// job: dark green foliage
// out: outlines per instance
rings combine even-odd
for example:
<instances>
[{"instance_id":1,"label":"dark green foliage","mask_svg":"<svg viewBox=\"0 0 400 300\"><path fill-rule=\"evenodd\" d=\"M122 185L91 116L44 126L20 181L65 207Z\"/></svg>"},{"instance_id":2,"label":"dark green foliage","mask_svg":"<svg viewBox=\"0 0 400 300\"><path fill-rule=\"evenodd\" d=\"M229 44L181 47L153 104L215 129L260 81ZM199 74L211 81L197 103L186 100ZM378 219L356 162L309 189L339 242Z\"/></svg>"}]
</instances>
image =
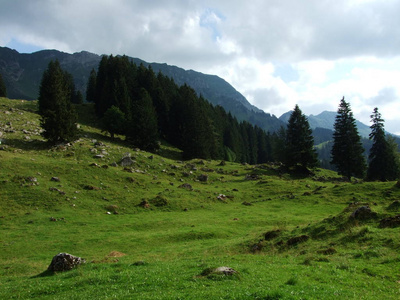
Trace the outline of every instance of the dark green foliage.
<instances>
[{"instance_id":1,"label":"dark green foliage","mask_svg":"<svg viewBox=\"0 0 400 300\"><path fill-rule=\"evenodd\" d=\"M70 141L75 137L77 130L76 121L77 123L77 115L71 103L72 94L74 89L72 91L70 78L67 73L62 70L58 61L51 61L43 75L40 87L39 98L39 112L41 116L41 126L45 131L41 134L52 143Z\"/></svg>"},{"instance_id":2,"label":"dark green foliage","mask_svg":"<svg viewBox=\"0 0 400 300\"><path fill-rule=\"evenodd\" d=\"M7 97L7 93L5 83L4 83L2 75L0 73L0 97Z\"/></svg>"},{"instance_id":3,"label":"dark green foliage","mask_svg":"<svg viewBox=\"0 0 400 300\"><path fill-rule=\"evenodd\" d=\"M143 64L137 66L124 57L103 56L99 66L96 78L91 80L95 85L94 98L97 115L101 118L113 105L124 114L125 128L124 134L133 145L148 150L157 149L160 138L183 150L183 158L188 159L197 158L210 159L220 159L255 164L273 160L272 144L275 140L265 133L262 129L247 122L240 123L220 106L215 107L201 96L197 95L193 88L185 84L179 88L173 80L160 73L156 75L150 67L146 68ZM117 133L114 129L105 128L110 134ZM92 70L91 79L95 74ZM92 94L88 90L88 95Z\"/></svg>"},{"instance_id":4,"label":"dark green foliage","mask_svg":"<svg viewBox=\"0 0 400 300\"><path fill-rule=\"evenodd\" d=\"M102 126L103 130L109 132L113 139L115 134L122 134L125 132L126 120L125 115L118 107L114 106L113 106L107 110L104 115L102 119Z\"/></svg>"},{"instance_id":5,"label":"dark green foliage","mask_svg":"<svg viewBox=\"0 0 400 300\"><path fill-rule=\"evenodd\" d=\"M97 74L95 70L93 68L92 70L89 77L89 78L86 91L86 101L89 102L95 102L96 84L96 80Z\"/></svg>"},{"instance_id":6,"label":"dark green foliage","mask_svg":"<svg viewBox=\"0 0 400 300\"><path fill-rule=\"evenodd\" d=\"M367 175L367 180L381 180L379 181L393 180L397 179L399 175L399 165L396 152L397 153L396 149L388 141L385 135L384 126L384 121L381 116L377 108L375 108L371 117L371 121L372 123L371 128L370 139L373 140L373 144L370 150L369 157L369 163Z\"/></svg>"},{"instance_id":7,"label":"dark green foliage","mask_svg":"<svg viewBox=\"0 0 400 300\"><path fill-rule=\"evenodd\" d=\"M133 105L132 119L127 123L128 127L126 131L127 139L135 146L145 150L151 151L155 150L159 148L158 137L158 131L157 118L155 110L150 96L144 88L142 88L140 94L140 98L135 101Z\"/></svg>"},{"instance_id":8,"label":"dark green foliage","mask_svg":"<svg viewBox=\"0 0 400 300\"><path fill-rule=\"evenodd\" d=\"M290 167L298 165L298 164L305 168L310 167L314 167L318 165L317 155L314 149L314 141L310 127L307 118L301 111L297 104L295 108L290 117L286 132L286 139L285 164Z\"/></svg>"},{"instance_id":9,"label":"dark green foliage","mask_svg":"<svg viewBox=\"0 0 400 300\"><path fill-rule=\"evenodd\" d=\"M82 92L78 90L75 95L74 100L74 102L72 103L79 104L83 104L83 100L84 102Z\"/></svg>"},{"instance_id":10,"label":"dark green foliage","mask_svg":"<svg viewBox=\"0 0 400 300\"><path fill-rule=\"evenodd\" d=\"M335 165L339 174L346 176L349 179L353 176L362 178L364 176L366 168L365 158L363 155L364 150L361 143L361 139L358 133L354 117L349 104L345 101L343 97L340 103L334 126L334 134L333 138L334 142L331 150L332 159L331 163Z\"/></svg>"}]
</instances>

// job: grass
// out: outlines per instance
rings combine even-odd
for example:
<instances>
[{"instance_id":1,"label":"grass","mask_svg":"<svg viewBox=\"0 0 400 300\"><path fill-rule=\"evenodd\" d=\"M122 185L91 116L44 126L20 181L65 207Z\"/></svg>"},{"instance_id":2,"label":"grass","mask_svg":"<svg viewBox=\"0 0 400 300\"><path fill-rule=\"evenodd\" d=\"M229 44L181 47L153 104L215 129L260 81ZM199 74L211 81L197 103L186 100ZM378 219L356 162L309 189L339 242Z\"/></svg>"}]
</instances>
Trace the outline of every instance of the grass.
<instances>
[{"instance_id":1,"label":"grass","mask_svg":"<svg viewBox=\"0 0 400 300\"><path fill-rule=\"evenodd\" d=\"M39 117L36 112L36 102L0 98L0 132L3 132L0 157L0 299L305 299L398 299L400 284L399 228L379 228L380 219L399 214L398 208L391 203L400 198L400 191L395 182L344 182L334 172L319 169L314 176L302 178L281 172L275 165L251 166L231 163L221 166L219 161L180 161L180 152L172 147L163 145L159 153L153 154L130 148L121 138L112 140L97 129L91 105L83 105L80 109L80 138L69 146L51 147L40 137ZM66 252L85 258L88 263L70 272L49 274L46 270L53 256L60 252ZM350 219L352 212L367 202L377 217L363 220ZM228 266L238 271L237 275L201 276L205 269ZM110 166L129 152L135 164L128 169ZM201 182L196 179L201 174L208 174L208 182ZM257 180L246 180L248 174L258 174ZM94 154L106 153L103 159L95 159ZM185 183L191 184L191 190L179 187ZM144 201L150 205L147 209L139 205ZM266 238L266 232L276 233ZM51 177L58 177L60 181L53 181Z\"/></svg>"}]
</instances>

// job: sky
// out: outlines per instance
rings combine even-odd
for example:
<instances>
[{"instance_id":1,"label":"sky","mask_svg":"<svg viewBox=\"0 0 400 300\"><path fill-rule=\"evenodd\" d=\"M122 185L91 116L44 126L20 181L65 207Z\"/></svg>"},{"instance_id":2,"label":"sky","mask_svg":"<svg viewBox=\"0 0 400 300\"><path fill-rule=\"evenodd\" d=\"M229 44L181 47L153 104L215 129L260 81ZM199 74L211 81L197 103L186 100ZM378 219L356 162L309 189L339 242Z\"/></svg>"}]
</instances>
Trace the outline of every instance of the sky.
<instances>
[{"instance_id":1,"label":"sky","mask_svg":"<svg viewBox=\"0 0 400 300\"><path fill-rule=\"evenodd\" d=\"M70 53L79 52L83 50L99 54L123 54L150 62L164 63L220 76L246 97L249 102L268 113L278 116L294 108L297 103L303 113L316 115L325 110L337 111L340 100L343 96L350 105L355 117L369 126L373 107L378 107L389 132L400 134L400 0L209 0L55 0L0 0L0 45L15 49L21 53L29 53L44 49L55 49Z\"/></svg>"}]
</instances>

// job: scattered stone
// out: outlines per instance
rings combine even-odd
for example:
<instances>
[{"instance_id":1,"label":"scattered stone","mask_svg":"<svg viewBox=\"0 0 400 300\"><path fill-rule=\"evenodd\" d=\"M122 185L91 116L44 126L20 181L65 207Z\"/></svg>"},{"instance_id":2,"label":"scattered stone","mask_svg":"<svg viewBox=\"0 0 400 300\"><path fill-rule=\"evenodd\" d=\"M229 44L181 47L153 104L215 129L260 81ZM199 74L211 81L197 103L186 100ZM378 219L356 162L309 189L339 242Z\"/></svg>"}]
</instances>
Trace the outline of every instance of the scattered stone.
<instances>
[{"instance_id":1,"label":"scattered stone","mask_svg":"<svg viewBox=\"0 0 400 300\"><path fill-rule=\"evenodd\" d=\"M218 200L225 201L227 197L227 196L223 194L219 194L217 197Z\"/></svg>"},{"instance_id":2,"label":"scattered stone","mask_svg":"<svg viewBox=\"0 0 400 300\"><path fill-rule=\"evenodd\" d=\"M119 164L123 167L133 166L131 165L135 164L135 162L130 156L126 156L122 158Z\"/></svg>"},{"instance_id":3,"label":"scattered stone","mask_svg":"<svg viewBox=\"0 0 400 300\"><path fill-rule=\"evenodd\" d=\"M98 159L102 159L106 156L102 154L98 154L94 156L94 158Z\"/></svg>"},{"instance_id":4,"label":"scattered stone","mask_svg":"<svg viewBox=\"0 0 400 300\"><path fill-rule=\"evenodd\" d=\"M226 164L226 162L225 161L221 161L218 165L219 166L225 166Z\"/></svg>"},{"instance_id":5,"label":"scattered stone","mask_svg":"<svg viewBox=\"0 0 400 300\"><path fill-rule=\"evenodd\" d=\"M85 260L80 257L74 256L70 254L66 253L60 253L53 257L53 258L50 265L49 264L48 270L54 272L60 272L70 270L77 267L77 266L82 264L86 262Z\"/></svg>"},{"instance_id":6,"label":"scattered stone","mask_svg":"<svg viewBox=\"0 0 400 300\"><path fill-rule=\"evenodd\" d=\"M94 144L95 147L102 147L107 146L103 143L98 141L95 141Z\"/></svg>"},{"instance_id":7,"label":"scattered stone","mask_svg":"<svg viewBox=\"0 0 400 300\"><path fill-rule=\"evenodd\" d=\"M362 206L358 208L351 214L351 216L350 217L355 219L358 220L365 220L372 219L377 217L377 213L373 212L369 206Z\"/></svg>"},{"instance_id":8,"label":"scattered stone","mask_svg":"<svg viewBox=\"0 0 400 300\"><path fill-rule=\"evenodd\" d=\"M379 226L379 228L391 228L400 227L400 215L397 215L393 217L389 217L381 220Z\"/></svg>"},{"instance_id":9,"label":"scattered stone","mask_svg":"<svg viewBox=\"0 0 400 300\"><path fill-rule=\"evenodd\" d=\"M110 168L109 167L108 165L104 165L102 166L101 167L101 168L106 169Z\"/></svg>"},{"instance_id":10,"label":"scattered stone","mask_svg":"<svg viewBox=\"0 0 400 300\"><path fill-rule=\"evenodd\" d=\"M239 272L237 272L237 271L232 268L224 266L216 268L208 268L202 271L201 276L220 275L224 275L231 276Z\"/></svg>"},{"instance_id":11,"label":"scattered stone","mask_svg":"<svg viewBox=\"0 0 400 300\"><path fill-rule=\"evenodd\" d=\"M249 202L245 201L241 204L247 206L252 206L253 204Z\"/></svg>"},{"instance_id":12,"label":"scattered stone","mask_svg":"<svg viewBox=\"0 0 400 300\"><path fill-rule=\"evenodd\" d=\"M110 166L114 167L118 167L118 164L115 162L114 162L110 164L112 165Z\"/></svg>"},{"instance_id":13,"label":"scattered stone","mask_svg":"<svg viewBox=\"0 0 400 300\"><path fill-rule=\"evenodd\" d=\"M54 187L50 187L49 190L51 191L55 191L61 194L61 195L65 195L67 193L59 189Z\"/></svg>"},{"instance_id":14,"label":"scattered stone","mask_svg":"<svg viewBox=\"0 0 400 300\"><path fill-rule=\"evenodd\" d=\"M260 176L256 174L248 174L245 176L245 180L259 180L260 178Z\"/></svg>"},{"instance_id":15,"label":"scattered stone","mask_svg":"<svg viewBox=\"0 0 400 300\"><path fill-rule=\"evenodd\" d=\"M53 177L52 176L51 181L57 182L61 182L60 181L59 177Z\"/></svg>"},{"instance_id":16,"label":"scattered stone","mask_svg":"<svg viewBox=\"0 0 400 300\"><path fill-rule=\"evenodd\" d=\"M208 180L208 175L206 174L202 174L198 176L197 179L201 182L207 182Z\"/></svg>"},{"instance_id":17,"label":"scattered stone","mask_svg":"<svg viewBox=\"0 0 400 300\"><path fill-rule=\"evenodd\" d=\"M192 190L193 189L191 185L189 183L185 183L177 187L180 188L187 189L188 190Z\"/></svg>"},{"instance_id":18,"label":"scattered stone","mask_svg":"<svg viewBox=\"0 0 400 300\"><path fill-rule=\"evenodd\" d=\"M153 160L154 158L154 156L152 155L148 157L148 159Z\"/></svg>"},{"instance_id":19,"label":"scattered stone","mask_svg":"<svg viewBox=\"0 0 400 300\"><path fill-rule=\"evenodd\" d=\"M83 188L86 190L100 190L100 188L95 186L89 185L87 185Z\"/></svg>"},{"instance_id":20,"label":"scattered stone","mask_svg":"<svg viewBox=\"0 0 400 300\"><path fill-rule=\"evenodd\" d=\"M231 191L233 191L238 192L239 190L235 188Z\"/></svg>"}]
</instances>

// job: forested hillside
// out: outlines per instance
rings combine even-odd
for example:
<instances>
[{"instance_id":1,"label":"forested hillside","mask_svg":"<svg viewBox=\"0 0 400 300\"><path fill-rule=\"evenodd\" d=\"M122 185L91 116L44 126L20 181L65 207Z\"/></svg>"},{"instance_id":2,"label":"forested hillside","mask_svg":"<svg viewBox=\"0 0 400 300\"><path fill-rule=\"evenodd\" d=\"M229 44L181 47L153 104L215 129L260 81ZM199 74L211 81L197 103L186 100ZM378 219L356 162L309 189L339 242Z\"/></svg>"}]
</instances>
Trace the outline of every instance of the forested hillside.
<instances>
[{"instance_id":1,"label":"forested hillside","mask_svg":"<svg viewBox=\"0 0 400 300\"><path fill-rule=\"evenodd\" d=\"M0 47L0 74L2 74L7 87L9 98L33 100L38 98L39 92L40 79L49 62L57 59L60 63L61 67L73 76L77 90L84 94L89 79L89 75L92 69L96 69L102 57L99 55L83 51L78 53L70 54L54 50L46 50L40 51L30 54L21 54L14 50L4 47ZM186 84L192 87L198 96L202 95L202 97L214 105L219 105L223 107L240 121L246 121L267 131L277 131L283 124L278 118L262 111L249 103L244 96L234 89L231 85L221 78L217 76L204 74L191 70L185 70L181 68L161 63L148 63L140 59L130 57L128 58L138 65L142 64L146 67L151 66L155 73L162 72L165 76L173 78L178 87Z\"/></svg>"}]
</instances>

